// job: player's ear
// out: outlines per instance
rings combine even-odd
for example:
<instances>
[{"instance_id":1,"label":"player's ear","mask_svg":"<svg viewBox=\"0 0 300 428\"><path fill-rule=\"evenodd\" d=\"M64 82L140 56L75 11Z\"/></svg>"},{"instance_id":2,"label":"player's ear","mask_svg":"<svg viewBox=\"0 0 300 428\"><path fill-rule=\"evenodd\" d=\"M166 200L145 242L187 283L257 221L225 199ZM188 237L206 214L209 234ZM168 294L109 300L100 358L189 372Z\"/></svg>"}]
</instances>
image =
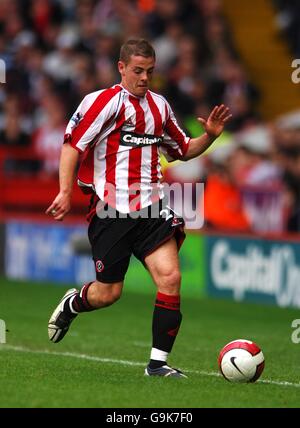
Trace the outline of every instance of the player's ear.
<instances>
[{"instance_id":1,"label":"player's ear","mask_svg":"<svg viewBox=\"0 0 300 428\"><path fill-rule=\"evenodd\" d=\"M122 77L124 76L125 72L125 67L126 67L124 62L122 61L118 61L118 69Z\"/></svg>"}]
</instances>

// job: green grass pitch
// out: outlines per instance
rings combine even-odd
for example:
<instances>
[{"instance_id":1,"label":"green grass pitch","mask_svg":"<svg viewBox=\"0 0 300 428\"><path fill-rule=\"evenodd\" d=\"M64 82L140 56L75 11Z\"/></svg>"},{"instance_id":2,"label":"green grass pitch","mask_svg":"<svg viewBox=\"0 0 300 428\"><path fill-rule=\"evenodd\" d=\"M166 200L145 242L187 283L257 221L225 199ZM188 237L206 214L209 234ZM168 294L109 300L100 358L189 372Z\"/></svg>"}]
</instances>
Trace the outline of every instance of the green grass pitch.
<instances>
[{"instance_id":1,"label":"green grass pitch","mask_svg":"<svg viewBox=\"0 0 300 428\"><path fill-rule=\"evenodd\" d=\"M0 319L4 320L7 328L6 343L0 345L0 408L73 407L122 408L191 408L254 407L258 408L273 407L300 407L300 379L299 368L300 345L292 342L292 321L300 317L299 311L255 304L243 304L222 300L184 298L182 302L183 321L180 333L168 363L184 370L189 377L185 379L148 378L143 375L151 347L151 324L154 294L136 294L125 289L121 300L111 307L79 316L73 323L69 332L62 342L55 344L49 342L47 334L47 320L66 288L47 284L33 284L26 282L9 281L2 279L0 283ZM258 343L264 352L266 363L265 369L260 380L253 384L231 384L218 375L217 358L219 351L227 342L239 338L249 339Z\"/></svg>"}]
</instances>

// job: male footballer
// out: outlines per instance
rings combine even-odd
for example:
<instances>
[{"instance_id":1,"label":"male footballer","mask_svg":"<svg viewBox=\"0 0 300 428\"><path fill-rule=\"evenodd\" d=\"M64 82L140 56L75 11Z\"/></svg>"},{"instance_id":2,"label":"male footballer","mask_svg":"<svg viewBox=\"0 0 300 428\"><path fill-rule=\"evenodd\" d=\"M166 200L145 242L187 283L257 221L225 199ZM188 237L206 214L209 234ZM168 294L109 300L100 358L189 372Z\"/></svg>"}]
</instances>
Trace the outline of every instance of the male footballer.
<instances>
[{"instance_id":1,"label":"male footballer","mask_svg":"<svg viewBox=\"0 0 300 428\"><path fill-rule=\"evenodd\" d=\"M231 115L228 108L223 105L214 107L207 120L198 118L206 133L197 138L189 138L179 126L170 105L164 97L151 91L149 87L155 67L155 51L148 41L141 39L131 39L121 46L118 68L121 76L121 82L109 88L96 91L85 96L67 126L61 154L59 174L60 191L46 212L58 221L62 221L71 208L71 194L80 153L82 157L78 173L78 183L84 191L91 193L91 202L88 216L89 224L88 233L95 267L96 279L84 285L79 292L76 288L67 291L50 317L48 328L49 339L56 343L64 337L74 319L81 313L95 310L111 305L120 298L131 255L135 255L150 273L157 292L154 307L152 323L152 347L148 364L144 371L147 376L186 377L183 372L168 365L168 358L178 334L182 318L180 307L180 289L181 279L178 252L184 238L184 221L166 205L160 164L160 151L170 160L187 161L202 154L222 132Z\"/></svg>"}]
</instances>

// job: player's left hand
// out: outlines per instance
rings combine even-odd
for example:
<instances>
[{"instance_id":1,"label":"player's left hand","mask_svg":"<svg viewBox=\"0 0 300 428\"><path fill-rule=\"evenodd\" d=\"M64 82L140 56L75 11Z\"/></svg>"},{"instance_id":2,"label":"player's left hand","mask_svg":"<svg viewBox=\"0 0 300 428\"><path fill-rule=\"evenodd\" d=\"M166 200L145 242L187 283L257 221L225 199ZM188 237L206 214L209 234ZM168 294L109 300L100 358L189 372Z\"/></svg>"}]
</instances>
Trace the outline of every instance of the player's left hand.
<instances>
[{"instance_id":1,"label":"player's left hand","mask_svg":"<svg viewBox=\"0 0 300 428\"><path fill-rule=\"evenodd\" d=\"M222 105L214 107L207 120L203 118L199 117L198 120L203 126L207 134L212 138L217 138L222 132L226 123L229 121L232 116L229 112L229 108L222 104Z\"/></svg>"}]
</instances>

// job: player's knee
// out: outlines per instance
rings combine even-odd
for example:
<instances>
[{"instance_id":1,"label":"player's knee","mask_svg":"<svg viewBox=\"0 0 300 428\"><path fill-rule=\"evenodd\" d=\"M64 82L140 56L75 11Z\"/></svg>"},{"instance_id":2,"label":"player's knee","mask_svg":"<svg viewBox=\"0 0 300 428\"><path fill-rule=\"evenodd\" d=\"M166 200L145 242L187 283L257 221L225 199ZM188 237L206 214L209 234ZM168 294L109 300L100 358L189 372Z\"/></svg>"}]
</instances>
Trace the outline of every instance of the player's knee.
<instances>
[{"instance_id":1,"label":"player's knee","mask_svg":"<svg viewBox=\"0 0 300 428\"><path fill-rule=\"evenodd\" d=\"M160 275L160 279L159 283L160 287L159 288L163 289L166 294L176 294L178 293L180 289L181 279L181 275L180 271L175 269L175 270L167 272L163 273L165 274Z\"/></svg>"}]
</instances>

